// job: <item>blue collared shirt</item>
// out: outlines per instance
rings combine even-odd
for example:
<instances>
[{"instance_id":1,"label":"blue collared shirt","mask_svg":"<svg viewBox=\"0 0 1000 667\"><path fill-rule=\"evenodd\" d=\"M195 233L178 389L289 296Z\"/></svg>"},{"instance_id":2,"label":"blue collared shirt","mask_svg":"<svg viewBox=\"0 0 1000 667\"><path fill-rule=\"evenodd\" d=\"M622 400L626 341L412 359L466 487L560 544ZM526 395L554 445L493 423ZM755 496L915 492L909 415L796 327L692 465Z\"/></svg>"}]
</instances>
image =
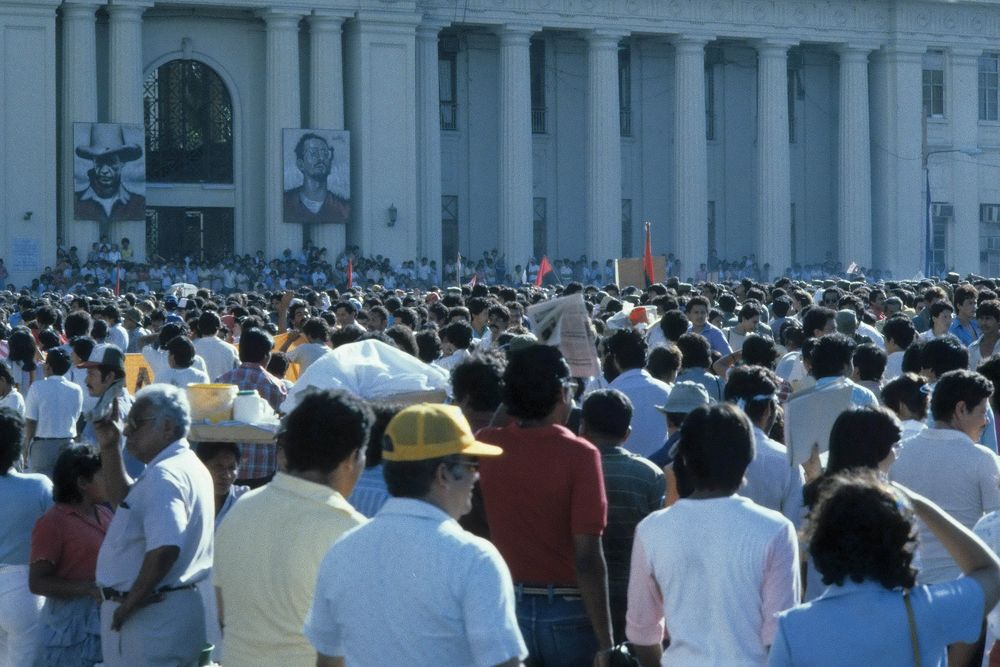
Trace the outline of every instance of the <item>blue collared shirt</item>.
<instances>
[{"instance_id":1,"label":"blue collared shirt","mask_svg":"<svg viewBox=\"0 0 1000 667\"><path fill-rule=\"evenodd\" d=\"M857 583L847 579L843 585L830 586L819 598L780 614L777 634L771 647L768 665L772 667L807 664L817 667L872 664L887 665L910 665L915 664L907 614L901 590L889 590L873 580ZM973 642L978 637L984 612L984 597L982 589L974 579L962 578L940 584L913 587L911 596L922 666L947 665L947 645L956 642Z\"/></svg>"},{"instance_id":2,"label":"blue collared shirt","mask_svg":"<svg viewBox=\"0 0 1000 667\"><path fill-rule=\"evenodd\" d=\"M816 389L820 389L837 381L846 380L852 387L852 403L858 407L875 407L879 405L879 400L872 391L852 381L841 376L828 376L817 380L815 385Z\"/></svg>"},{"instance_id":3,"label":"blue collared shirt","mask_svg":"<svg viewBox=\"0 0 1000 667\"><path fill-rule=\"evenodd\" d=\"M968 327L963 326L961 322L957 316L953 316L952 322L949 331L949 333L957 337L962 342L963 346L967 347L980 337L981 333L975 319L970 320Z\"/></svg>"},{"instance_id":4,"label":"blue collared shirt","mask_svg":"<svg viewBox=\"0 0 1000 667\"><path fill-rule=\"evenodd\" d=\"M714 351L718 352L723 356L731 354L732 350L728 342L724 333L718 328L711 324L706 322L700 334L708 341ZM688 332L693 332L693 325L689 324Z\"/></svg>"}]
</instances>

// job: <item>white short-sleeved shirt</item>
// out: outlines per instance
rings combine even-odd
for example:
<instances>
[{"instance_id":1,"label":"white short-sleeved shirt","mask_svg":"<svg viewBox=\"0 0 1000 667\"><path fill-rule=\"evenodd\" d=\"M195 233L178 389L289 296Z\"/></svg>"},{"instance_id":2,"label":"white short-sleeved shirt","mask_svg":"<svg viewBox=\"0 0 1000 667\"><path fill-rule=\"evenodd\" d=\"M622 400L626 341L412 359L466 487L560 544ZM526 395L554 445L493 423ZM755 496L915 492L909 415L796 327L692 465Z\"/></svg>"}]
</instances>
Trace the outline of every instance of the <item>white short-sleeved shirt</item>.
<instances>
[{"instance_id":1,"label":"white short-sleeved shirt","mask_svg":"<svg viewBox=\"0 0 1000 667\"><path fill-rule=\"evenodd\" d=\"M207 376L213 381L225 373L239 366L239 359L238 350L232 345L215 336L207 336L194 339L193 342L197 355L203 359Z\"/></svg>"},{"instance_id":2,"label":"white short-sleeved shirt","mask_svg":"<svg viewBox=\"0 0 1000 667\"><path fill-rule=\"evenodd\" d=\"M975 443L964 433L950 428L927 428L915 436L902 441L897 459L890 470L891 479L928 498L970 530L984 514L1000 509L1000 459L986 447ZM918 520L919 536L918 551L922 564L917 581L923 584L940 583L958 577L962 572L947 551L923 522Z\"/></svg>"},{"instance_id":3,"label":"white short-sleeved shirt","mask_svg":"<svg viewBox=\"0 0 1000 667\"><path fill-rule=\"evenodd\" d=\"M737 495L701 500L681 499L669 508L651 514L637 526L631 564L626 629L628 640L640 645L658 645L667 633L671 641L660 663L693 667L715 665L764 665L777 627L776 614L796 605L800 591L797 539L793 525L784 516Z\"/></svg>"},{"instance_id":4,"label":"white short-sleeved shirt","mask_svg":"<svg viewBox=\"0 0 1000 667\"><path fill-rule=\"evenodd\" d=\"M209 472L191 449L185 439L170 444L153 459L133 485L116 511L98 555L96 578L99 585L127 592L134 583L146 553L163 546L179 546L180 554L168 573L158 584L157 589L197 583L207 578L212 566L214 538L214 486Z\"/></svg>"},{"instance_id":5,"label":"white short-sleeved shirt","mask_svg":"<svg viewBox=\"0 0 1000 667\"><path fill-rule=\"evenodd\" d=\"M25 403L24 398L17 389L16 387L12 387L10 392L7 395L0 399L0 408L9 408L15 411L19 414L23 416L25 412Z\"/></svg>"},{"instance_id":6,"label":"white short-sleeved shirt","mask_svg":"<svg viewBox=\"0 0 1000 667\"><path fill-rule=\"evenodd\" d=\"M145 346L142 351L143 356L152 371L154 381L159 382L159 375L170 368L168 358L168 354L167 350L150 346ZM192 363L192 367L201 370L211 377L207 370L206 364L203 358L197 353Z\"/></svg>"},{"instance_id":7,"label":"white short-sleeved shirt","mask_svg":"<svg viewBox=\"0 0 1000 667\"><path fill-rule=\"evenodd\" d=\"M769 438L760 428L754 426L755 456L746 470L744 484L739 491L740 495L747 497L762 506L780 512L798 528L804 513L802 498L802 489L804 482L804 475L801 465L790 466L785 446Z\"/></svg>"},{"instance_id":8,"label":"white short-sleeved shirt","mask_svg":"<svg viewBox=\"0 0 1000 667\"><path fill-rule=\"evenodd\" d=\"M83 404L83 393L77 385L61 375L52 375L32 384L25 401L25 418L37 422L35 438L73 438L76 434L76 423L81 413Z\"/></svg>"},{"instance_id":9,"label":"white short-sleeved shirt","mask_svg":"<svg viewBox=\"0 0 1000 667\"><path fill-rule=\"evenodd\" d=\"M212 381L205 372L193 366L186 368L169 368L165 369L158 374L156 379L158 383L166 383L181 388L186 388L189 384L196 383L209 383Z\"/></svg>"},{"instance_id":10,"label":"white short-sleeved shirt","mask_svg":"<svg viewBox=\"0 0 1000 667\"><path fill-rule=\"evenodd\" d=\"M524 660L528 653L517 624L512 580L505 562L492 544L463 530L457 522L440 509L419 499L391 498L372 521L344 535L327 554L320 568L313 604L305 623L305 635L321 655L343 656L352 667L416 664L453 665L496 665L517 657Z\"/></svg>"},{"instance_id":11,"label":"white short-sleeved shirt","mask_svg":"<svg viewBox=\"0 0 1000 667\"><path fill-rule=\"evenodd\" d=\"M300 368L300 374L306 370L309 366L324 355L332 352L332 348L325 344L321 343L313 343L305 342L289 350L286 354L290 362L298 364Z\"/></svg>"}]
</instances>

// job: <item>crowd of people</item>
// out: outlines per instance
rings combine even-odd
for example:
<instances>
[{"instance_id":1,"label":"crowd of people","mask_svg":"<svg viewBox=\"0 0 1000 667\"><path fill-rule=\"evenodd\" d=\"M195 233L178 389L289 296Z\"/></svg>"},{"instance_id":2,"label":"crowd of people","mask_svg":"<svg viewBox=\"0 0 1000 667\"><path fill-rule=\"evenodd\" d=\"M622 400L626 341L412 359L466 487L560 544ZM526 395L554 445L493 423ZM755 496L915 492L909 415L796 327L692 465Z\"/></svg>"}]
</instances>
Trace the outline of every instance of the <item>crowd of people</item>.
<instances>
[{"instance_id":1,"label":"crowd of people","mask_svg":"<svg viewBox=\"0 0 1000 667\"><path fill-rule=\"evenodd\" d=\"M998 284L990 279L901 281L759 279L682 281L675 277L642 288L579 275L573 261L559 286L512 280L504 258L489 252L472 284L441 289L429 276L393 286L381 274L338 290L332 272L303 283L261 283L262 258L221 265L234 279L179 270L142 290L126 279L117 293L100 282L0 294L0 496L8 509L0 524L0 665L196 665L212 658L224 665L689 665L998 664L1000 652L1000 459L997 454L1000 311ZM213 382L254 394L278 431L242 443L194 437L188 385ZM440 403L348 391L346 372L391 376L401 358L410 374L441 382ZM796 459L786 408L846 399L809 458ZM276 266L322 266L322 252L307 247L303 257L278 260ZM566 314L558 327L538 313L548 305Z\"/></svg>"}]
</instances>

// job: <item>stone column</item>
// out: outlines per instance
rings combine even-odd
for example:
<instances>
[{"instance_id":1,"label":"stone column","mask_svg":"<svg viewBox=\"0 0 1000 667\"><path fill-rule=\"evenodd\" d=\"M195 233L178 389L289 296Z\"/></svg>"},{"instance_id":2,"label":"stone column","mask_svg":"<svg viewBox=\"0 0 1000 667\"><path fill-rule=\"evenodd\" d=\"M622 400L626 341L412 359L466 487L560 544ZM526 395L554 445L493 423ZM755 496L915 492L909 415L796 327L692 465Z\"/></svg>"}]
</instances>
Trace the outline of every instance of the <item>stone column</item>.
<instances>
[{"instance_id":1,"label":"stone column","mask_svg":"<svg viewBox=\"0 0 1000 667\"><path fill-rule=\"evenodd\" d=\"M74 220L74 166L75 148L73 123L78 122L93 122L98 120L96 47L95 13L99 5L95 3L79 2L65 2L62 6L61 90L62 94L60 140L60 232L67 249L75 245L81 257L85 257L92 243L99 240L98 222Z\"/></svg>"},{"instance_id":2,"label":"stone column","mask_svg":"<svg viewBox=\"0 0 1000 667\"><path fill-rule=\"evenodd\" d=\"M111 122L142 125L144 121L142 89L143 85L142 14L153 4L128 2L109 4L109 48L108 109ZM115 222L100 231L109 235L109 242L117 243L124 237L129 237L136 261L145 260L145 219L137 221Z\"/></svg>"},{"instance_id":3,"label":"stone column","mask_svg":"<svg viewBox=\"0 0 1000 667\"><path fill-rule=\"evenodd\" d=\"M344 17L322 13L317 9L309 18L310 50L310 90L309 125L315 129L344 129L344 97L342 35ZM314 225L310 236L315 246L327 248L330 262L344 249L346 241L346 226L334 224Z\"/></svg>"},{"instance_id":4,"label":"stone column","mask_svg":"<svg viewBox=\"0 0 1000 667\"><path fill-rule=\"evenodd\" d=\"M436 261L438 266L442 266L442 208L441 181L442 177L439 76L438 66L439 54L439 34L442 24L433 22L426 22L416 27L416 56L417 156L418 163L417 180L417 262L421 256Z\"/></svg>"},{"instance_id":5,"label":"stone column","mask_svg":"<svg viewBox=\"0 0 1000 667\"><path fill-rule=\"evenodd\" d=\"M843 43L838 50L840 61L838 175L838 236L839 260L845 268L854 262L863 267L872 267L871 164L869 122L868 56L872 48Z\"/></svg>"},{"instance_id":6,"label":"stone column","mask_svg":"<svg viewBox=\"0 0 1000 667\"><path fill-rule=\"evenodd\" d=\"M300 225L283 223L283 128L301 128L299 45L299 25L302 15L293 11L270 9L259 12L266 24L265 105L265 159L263 167L265 175L265 212L263 248L267 257L278 257L287 248L295 254L302 246L302 231Z\"/></svg>"},{"instance_id":7,"label":"stone column","mask_svg":"<svg viewBox=\"0 0 1000 667\"><path fill-rule=\"evenodd\" d=\"M979 254L980 250L979 215L978 167L975 157L965 153L978 147L978 60L982 49L949 49L951 82L947 84L946 102L948 111L952 118L952 146L956 152L938 156L935 163L950 163L952 176L954 213L954 230L948 237L948 247L946 255L949 267L963 275L980 270Z\"/></svg>"},{"instance_id":8,"label":"stone column","mask_svg":"<svg viewBox=\"0 0 1000 667\"><path fill-rule=\"evenodd\" d=\"M535 29L529 27L508 25L499 30L500 53L499 82L499 187L498 248L506 258L506 266L525 265L532 252L533 194L533 146L531 126L530 65L529 41Z\"/></svg>"},{"instance_id":9,"label":"stone column","mask_svg":"<svg viewBox=\"0 0 1000 667\"><path fill-rule=\"evenodd\" d=\"M681 261L681 267L685 277L694 275L700 264L707 261L708 245L707 212L707 152L705 96L705 45L709 39L699 36L681 36L674 40L675 56L674 142L673 217L673 242L671 250Z\"/></svg>"},{"instance_id":10,"label":"stone column","mask_svg":"<svg viewBox=\"0 0 1000 667\"><path fill-rule=\"evenodd\" d=\"M618 57L618 45L624 33L594 30L586 34L588 47L587 144L586 186L587 216L587 256L603 266L606 259L620 256L622 241L621 218L621 146L619 112Z\"/></svg>"},{"instance_id":11,"label":"stone column","mask_svg":"<svg viewBox=\"0 0 1000 667\"><path fill-rule=\"evenodd\" d=\"M793 42L772 40L763 40L757 43L758 59L757 164L757 202L756 206L757 240L756 254L759 265L770 264L770 275L782 275L791 262L790 235L790 163L787 97L787 51Z\"/></svg>"},{"instance_id":12,"label":"stone column","mask_svg":"<svg viewBox=\"0 0 1000 667\"><path fill-rule=\"evenodd\" d=\"M872 168L873 230L874 267L890 271L896 279L911 278L924 268L925 209L923 189L921 109L922 105L922 56L926 49L924 45L895 44L881 48L873 60L871 134L873 139Z\"/></svg>"}]
</instances>

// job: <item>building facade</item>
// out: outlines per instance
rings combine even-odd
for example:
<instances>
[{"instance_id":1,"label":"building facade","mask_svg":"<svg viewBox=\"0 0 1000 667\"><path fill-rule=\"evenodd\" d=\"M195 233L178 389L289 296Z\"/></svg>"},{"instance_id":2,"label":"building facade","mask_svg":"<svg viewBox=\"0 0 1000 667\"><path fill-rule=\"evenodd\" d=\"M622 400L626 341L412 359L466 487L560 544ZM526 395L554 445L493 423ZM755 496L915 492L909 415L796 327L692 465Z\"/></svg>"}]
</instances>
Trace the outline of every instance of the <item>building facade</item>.
<instances>
[{"instance_id":1,"label":"building facade","mask_svg":"<svg viewBox=\"0 0 1000 667\"><path fill-rule=\"evenodd\" d=\"M990 0L378 0L291 2L226 1L0 0L0 91L4 112L0 118L0 253L19 286L53 263L58 241L84 252L102 237L131 239L136 257L294 251L307 239L336 255L347 243L398 261L424 256L438 260L499 248L510 267L539 255L600 260L641 253L644 221L652 221L653 251L678 257L686 277L711 258L753 257L773 277L793 265L831 261L885 269L902 278L931 268L1000 275L1000 3ZM145 128L146 218L106 223L74 219L74 122L142 124ZM282 222L284 128L347 129L350 133L350 221L346 224L301 225Z\"/></svg>"}]
</instances>

